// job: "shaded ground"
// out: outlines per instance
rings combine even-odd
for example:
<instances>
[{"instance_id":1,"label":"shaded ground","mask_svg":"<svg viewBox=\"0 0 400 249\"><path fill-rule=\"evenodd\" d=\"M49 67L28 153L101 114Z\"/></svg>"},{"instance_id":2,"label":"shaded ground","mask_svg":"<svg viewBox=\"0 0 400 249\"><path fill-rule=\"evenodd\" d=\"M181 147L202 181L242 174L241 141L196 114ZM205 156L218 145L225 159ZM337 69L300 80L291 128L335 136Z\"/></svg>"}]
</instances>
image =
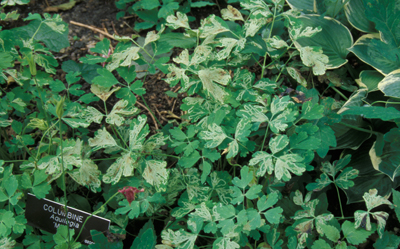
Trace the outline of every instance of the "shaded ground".
<instances>
[{"instance_id":1,"label":"shaded ground","mask_svg":"<svg viewBox=\"0 0 400 249\"><path fill-rule=\"evenodd\" d=\"M96 43L104 38L110 39L113 47L118 43L109 37L115 34L121 36L130 36L136 32L132 28L138 19L134 16L127 16L116 21L116 15L120 10L116 8L115 1L109 0L85 0L78 2L75 6L68 10L64 11L58 11L53 7L68 2L64 0L32 0L28 5L8 7L4 11L9 11L17 9L19 14L21 15L19 21L13 23L9 22L2 25L3 29L7 29L27 24L27 22L21 22L23 18L27 17L29 13L42 13L59 14L65 22L69 24L69 37L70 46L59 53L54 53L60 65L65 61L72 60L79 63L79 58L91 53L89 49L95 46ZM163 126L170 120L181 116L180 109L180 98L177 99L166 96L165 91L171 90L168 84L161 80L166 77L162 72L155 75L148 75L145 79L143 87L147 89L144 98L151 111ZM147 114L149 124L153 131L161 126L155 125L154 121L149 112L144 107L142 99L138 97L138 103L135 105L143 111L140 113ZM118 99L111 97L107 102L108 107L110 111ZM58 73L55 77L60 79L65 83L65 73L59 68ZM85 91L90 91L90 84L82 80L80 83ZM90 28L101 30L104 34L94 31ZM84 27L73 24L76 23L88 26ZM139 35L146 36L146 31ZM96 102L90 105L96 106ZM171 89L173 91L179 89ZM104 104L100 103L101 107Z\"/></svg>"}]
</instances>

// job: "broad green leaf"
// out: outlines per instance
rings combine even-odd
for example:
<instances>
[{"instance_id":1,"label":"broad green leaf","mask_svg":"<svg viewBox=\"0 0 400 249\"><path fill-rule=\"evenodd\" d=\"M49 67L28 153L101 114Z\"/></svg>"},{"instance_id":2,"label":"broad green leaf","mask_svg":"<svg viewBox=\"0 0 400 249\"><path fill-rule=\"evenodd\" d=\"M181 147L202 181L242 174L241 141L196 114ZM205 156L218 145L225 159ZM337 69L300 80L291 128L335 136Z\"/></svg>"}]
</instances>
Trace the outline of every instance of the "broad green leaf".
<instances>
[{"instance_id":1,"label":"broad green leaf","mask_svg":"<svg viewBox=\"0 0 400 249\"><path fill-rule=\"evenodd\" d=\"M103 182L110 184L114 184L118 183L122 175L127 177L133 175L133 171L136 166L137 168L136 161L136 156L131 154L130 152L124 152L107 170L106 174L104 175L103 176Z\"/></svg>"},{"instance_id":2,"label":"broad green leaf","mask_svg":"<svg viewBox=\"0 0 400 249\"><path fill-rule=\"evenodd\" d=\"M357 40L352 47L349 48L349 51L353 52L359 59L373 67L380 72L385 75L386 75L399 68L400 62L397 58L400 57L400 50L395 46L386 43L380 40L380 34L374 33L370 34L364 35Z\"/></svg>"},{"instance_id":3,"label":"broad green leaf","mask_svg":"<svg viewBox=\"0 0 400 249\"><path fill-rule=\"evenodd\" d=\"M235 177L232 181L232 183L238 187L243 189L252 181L253 177L253 173L251 170L249 173L249 167L245 166L243 167L242 168L240 172L241 178L240 180L238 177Z\"/></svg>"},{"instance_id":4,"label":"broad green leaf","mask_svg":"<svg viewBox=\"0 0 400 249\"><path fill-rule=\"evenodd\" d=\"M380 90L382 91L382 89L378 89L378 85L382 80L384 77L382 74L375 70L365 70L360 73L360 83L358 83L359 85L366 86L369 92ZM385 84L383 84L383 88L385 88Z\"/></svg>"},{"instance_id":5,"label":"broad green leaf","mask_svg":"<svg viewBox=\"0 0 400 249\"><path fill-rule=\"evenodd\" d=\"M372 164L375 169L389 176L392 181L395 181L396 176L400 175L400 145L399 143L400 133L399 129L393 129L384 135L384 144L381 156L378 156L376 149L376 142L374 143L369 152Z\"/></svg>"},{"instance_id":6,"label":"broad green leaf","mask_svg":"<svg viewBox=\"0 0 400 249\"><path fill-rule=\"evenodd\" d=\"M392 188L393 200L394 208L396 215L399 221L400 219L400 192L393 189Z\"/></svg>"},{"instance_id":7,"label":"broad green leaf","mask_svg":"<svg viewBox=\"0 0 400 249\"><path fill-rule=\"evenodd\" d=\"M377 119L381 119L385 121L387 121L400 118L400 111L399 111L392 107L370 106L356 107L358 106L353 106L348 108L341 114L345 115L361 115L365 118Z\"/></svg>"},{"instance_id":8,"label":"broad green leaf","mask_svg":"<svg viewBox=\"0 0 400 249\"><path fill-rule=\"evenodd\" d=\"M113 107L112 111L107 115L106 120L107 123L116 125L117 126L121 126L125 120L122 116L131 116L139 111L139 109L133 106L127 107L129 103L127 100L119 100Z\"/></svg>"},{"instance_id":9,"label":"broad green leaf","mask_svg":"<svg viewBox=\"0 0 400 249\"><path fill-rule=\"evenodd\" d=\"M374 224L374 228L369 231L365 230L364 228L360 228L356 229L353 223L349 221L345 221L342 225L342 230L345 237L349 243L354 245L358 245L365 242L370 235L375 232L376 228Z\"/></svg>"},{"instance_id":10,"label":"broad green leaf","mask_svg":"<svg viewBox=\"0 0 400 249\"><path fill-rule=\"evenodd\" d=\"M167 164L168 163L154 160L147 160L146 163L146 167L143 173L143 178L149 183L155 187L157 191L162 192L166 191L167 187L168 176L168 172L166 168Z\"/></svg>"},{"instance_id":11,"label":"broad green leaf","mask_svg":"<svg viewBox=\"0 0 400 249\"><path fill-rule=\"evenodd\" d=\"M226 86L229 82L231 78L229 72L219 68L208 68L210 69L199 70L198 75L203 84L203 89L207 91L207 93L213 96L216 100L221 102L222 103L224 102L224 98L228 95L227 92L225 92L224 88L213 82L216 82L224 86Z\"/></svg>"},{"instance_id":12,"label":"broad green leaf","mask_svg":"<svg viewBox=\"0 0 400 249\"><path fill-rule=\"evenodd\" d=\"M321 47L315 47L307 46L305 47L300 47L299 49L301 58L303 63L307 66L312 68L314 74L317 75L324 75L326 70L330 66L328 65L329 59L328 55L323 54L323 49L322 51Z\"/></svg>"},{"instance_id":13,"label":"broad green leaf","mask_svg":"<svg viewBox=\"0 0 400 249\"><path fill-rule=\"evenodd\" d=\"M218 124L212 123L214 124L208 125L208 131L201 131L199 134L199 136L202 140L206 141L205 147L208 148L213 148L221 144L226 137L227 139L227 136L220 126L216 125Z\"/></svg>"},{"instance_id":14,"label":"broad green leaf","mask_svg":"<svg viewBox=\"0 0 400 249\"><path fill-rule=\"evenodd\" d=\"M374 248L377 249L397 249L399 244L400 244L400 237L388 232L389 231L385 231L382 237L377 240L374 244Z\"/></svg>"},{"instance_id":15,"label":"broad green leaf","mask_svg":"<svg viewBox=\"0 0 400 249\"><path fill-rule=\"evenodd\" d=\"M400 89L399 85L400 81L400 71L399 69L392 72L383 78L379 83L377 87L387 96L396 98L400 98Z\"/></svg>"},{"instance_id":16,"label":"broad green leaf","mask_svg":"<svg viewBox=\"0 0 400 249\"><path fill-rule=\"evenodd\" d=\"M345 12L347 19L352 26L361 31L365 33L376 33L375 24L369 20L366 13L366 9L364 4L365 0L351 0L346 3L345 8Z\"/></svg>"},{"instance_id":17,"label":"broad green leaf","mask_svg":"<svg viewBox=\"0 0 400 249\"><path fill-rule=\"evenodd\" d=\"M315 241L314 242L311 248L312 249L331 249L331 247L326 241L322 239L319 239Z\"/></svg>"},{"instance_id":18,"label":"broad green leaf","mask_svg":"<svg viewBox=\"0 0 400 249\"><path fill-rule=\"evenodd\" d=\"M230 5L228 5L226 9L222 9L221 12L221 14L222 18L230 21L234 21L238 20L240 21L244 21L244 20L241 13L235 8Z\"/></svg>"},{"instance_id":19,"label":"broad green leaf","mask_svg":"<svg viewBox=\"0 0 400 249\"><path fill-rule=\"evenodd\" d=\"M318 47L323 50L316 50L329 58L329 62L325 62L325 56L322 60L320 54L317 58L319 64L326 66L326 69L332 69L337 68L345 64L347 61L346 57L349 51L348 50L353 44L351 33L345 26L335 19L328 17L321 18L319 15L303 15L295 18L300 21L301 21L303 26L311 29L320 27L323 29L311 37L298 38L294 42L297 49L309 47ZM314 72L322 73L323 67L319 69ZM317 61L313 59L314 63Z\"/></svg>"}]
</instances>

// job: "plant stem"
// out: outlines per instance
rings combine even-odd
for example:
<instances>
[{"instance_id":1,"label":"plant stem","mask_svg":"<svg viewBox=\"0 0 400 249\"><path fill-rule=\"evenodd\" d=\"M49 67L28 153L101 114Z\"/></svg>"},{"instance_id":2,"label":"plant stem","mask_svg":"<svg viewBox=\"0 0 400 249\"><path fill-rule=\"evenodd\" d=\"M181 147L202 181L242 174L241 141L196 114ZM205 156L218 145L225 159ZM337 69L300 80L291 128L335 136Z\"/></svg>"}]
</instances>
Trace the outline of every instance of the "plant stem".
<instances>
[{"instance_id":1,"label":"plant stem","mask_svg":"<svg viewBox=\"0 0 400 249\"><path fill-rule=\"evenodd\" d=\"M330 87L336 92L343 98L347 101L348 99L345 95L338 90L335 86L331 85Z\"/></svg>"},{"instance_id":2,"label":"plant stem","mask_svg":"<svg viewBox=\"0 0 400 249\"><path fill-rule=\"evenodd\" d=\"M363 132L372 134L377 136L381 134L379 132L375 132L370 130L365 129L352 125L342 122L339 122L339 124L343 125L356 130Z\"/></svg>"},{"instance_id":3,"label":"plant stem","mask_svg":"<svg viewBox=\"0 0 400 249\"><path fill-rule=\"evenodd\" d=\"M341 201L339 190L335 182L334 184L336 188L339 201L340 208L342 216L343 219L344 217L343 210L342 206Z\"/></svg>"},{"instance_id":4,"label":"plant stem","mask_svg":"<svg viewBox=\"0 0 400 249\"><path fill-rule=\"evenodd\" d=\"M61 151L61 157L62 175L62 180L65 203L64 207L66 215L65 217L67 222L68 240L68 247L69 249L71 244L70 237L69 225L68 212L67 201L66 182L66 178L64 165L63 154L63 146L62 129L61 131L62 126L62 122L59 122L60 143ZM58 121L62 120L60 116Z\"/></svg>"},{"instance_id":5,"label":"plant stem","mask_svg":"<svg viewBox=\"0 0 400 249\"><path fill-rule=\"evenodd\" d=\"M85 219L85 220L79 232L74 241L74 243L75 243L81 234L86 223L91 217L102 210L113 198L119 194L119 192L117 192L112 196L98 209Z\"/></svg>"}]
</instances>

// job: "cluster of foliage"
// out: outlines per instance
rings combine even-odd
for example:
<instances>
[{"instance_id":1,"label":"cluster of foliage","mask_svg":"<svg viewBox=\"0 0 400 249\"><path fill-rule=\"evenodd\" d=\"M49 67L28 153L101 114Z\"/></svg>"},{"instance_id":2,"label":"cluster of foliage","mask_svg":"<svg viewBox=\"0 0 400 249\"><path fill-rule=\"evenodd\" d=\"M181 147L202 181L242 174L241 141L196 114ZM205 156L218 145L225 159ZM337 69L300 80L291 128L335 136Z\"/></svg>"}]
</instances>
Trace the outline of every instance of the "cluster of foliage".
<instances>
[{"instance_id":1,"label":"cluster of foliage","mask_svg":"<svg viewBox=\"0 0 400 249\"><path fill-rule=\"evenodd\" d=\"M0 166L0 248L102 248L108 239L103 235L94 236L95 244L87 246L74 240L74 231L62 225L55 236L26 225L25 213L27 192L93 213L112 220L111 233L124 235L130 221L149 220L140 231L130 248L186 249L197 248L229 249L240 248L355 248L373 234L379 234L374 248L398 248L400 237L384 229L390 214L380 209L382 204L393 209L400 220L400 192L394 190L399 186L400 162L400 70L400 0L327 0L323 1L303 0L229 0L219 16L211 15L201 21L198 29L192 28L194 18L187 15L191 9L214 4L206 1L144 1L118 0L117 6L137 15L145 21L136 25L137 30L157 27L139 43L137 37L115 37L119 42L111 54L109 39L100 40L88 55L79 59L81 63L66 60L60 67L66 73L65 82L53 78L60 66L53 54L68 46L68 25L58 16L31 14L23 20L29 23L21 27L0 31L0 129L1 133ZM172 87L179 85L179 93L184 94L182 122L172 121L151 136L147 119L135 106L138 96L144 101L143 79L138 80L133 62L148 66L147 75L161 71L167 74L165 81ZM357 202L365 202L366 208L345 216L342 197L346 195L347 205ZM0 14L1 21L18 19L16 11ZM157 219L164 222L161 234L157 234L153 224ZM179 55L173 58L161 56L178 46ZM2 5L24 4L29 1L3 0ZM113 93L117 101L110 110L106 104ZM108 248L123 248L121 241L109 243ZM81 91L82 84L90 84L90 92ZM326 192L338 194L328 200ZM349 59L358 63L357 67L350 66ZM87 196L93 196L97 199L89 203ZM341 208L335 214L333 204Z\"/></svg>"}]
</instances>

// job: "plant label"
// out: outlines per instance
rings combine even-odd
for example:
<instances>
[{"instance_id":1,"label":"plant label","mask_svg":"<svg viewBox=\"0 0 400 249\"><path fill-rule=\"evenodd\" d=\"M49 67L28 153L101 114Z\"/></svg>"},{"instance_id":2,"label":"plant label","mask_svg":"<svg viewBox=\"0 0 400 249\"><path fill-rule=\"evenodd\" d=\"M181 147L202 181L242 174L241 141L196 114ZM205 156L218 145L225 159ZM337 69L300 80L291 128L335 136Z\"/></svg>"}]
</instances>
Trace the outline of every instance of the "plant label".
<instances>
[{"instance_id":1,"label":"plant label","mask_svg":"<svg viewBox=\"0 0 400 249\"><path fill-rule=\"evenodd\" d=\"M92 214L71 207L67 207L67 212L65 212L65 206L61 204L44 198L39 200L32 194L28 193L26 207L25 216L29 225L54 234L57 232L57 228L61 225L67 225L69 222L69 228L75 230L75 236L77 236L82 228L82 231L78 239L79 242L86 244L94 244L89 230L96 230L100 232L105 232L109 230L110 220L94 215L88 219L84 225L85 220Z\"/></svg>"}]
</instances>

